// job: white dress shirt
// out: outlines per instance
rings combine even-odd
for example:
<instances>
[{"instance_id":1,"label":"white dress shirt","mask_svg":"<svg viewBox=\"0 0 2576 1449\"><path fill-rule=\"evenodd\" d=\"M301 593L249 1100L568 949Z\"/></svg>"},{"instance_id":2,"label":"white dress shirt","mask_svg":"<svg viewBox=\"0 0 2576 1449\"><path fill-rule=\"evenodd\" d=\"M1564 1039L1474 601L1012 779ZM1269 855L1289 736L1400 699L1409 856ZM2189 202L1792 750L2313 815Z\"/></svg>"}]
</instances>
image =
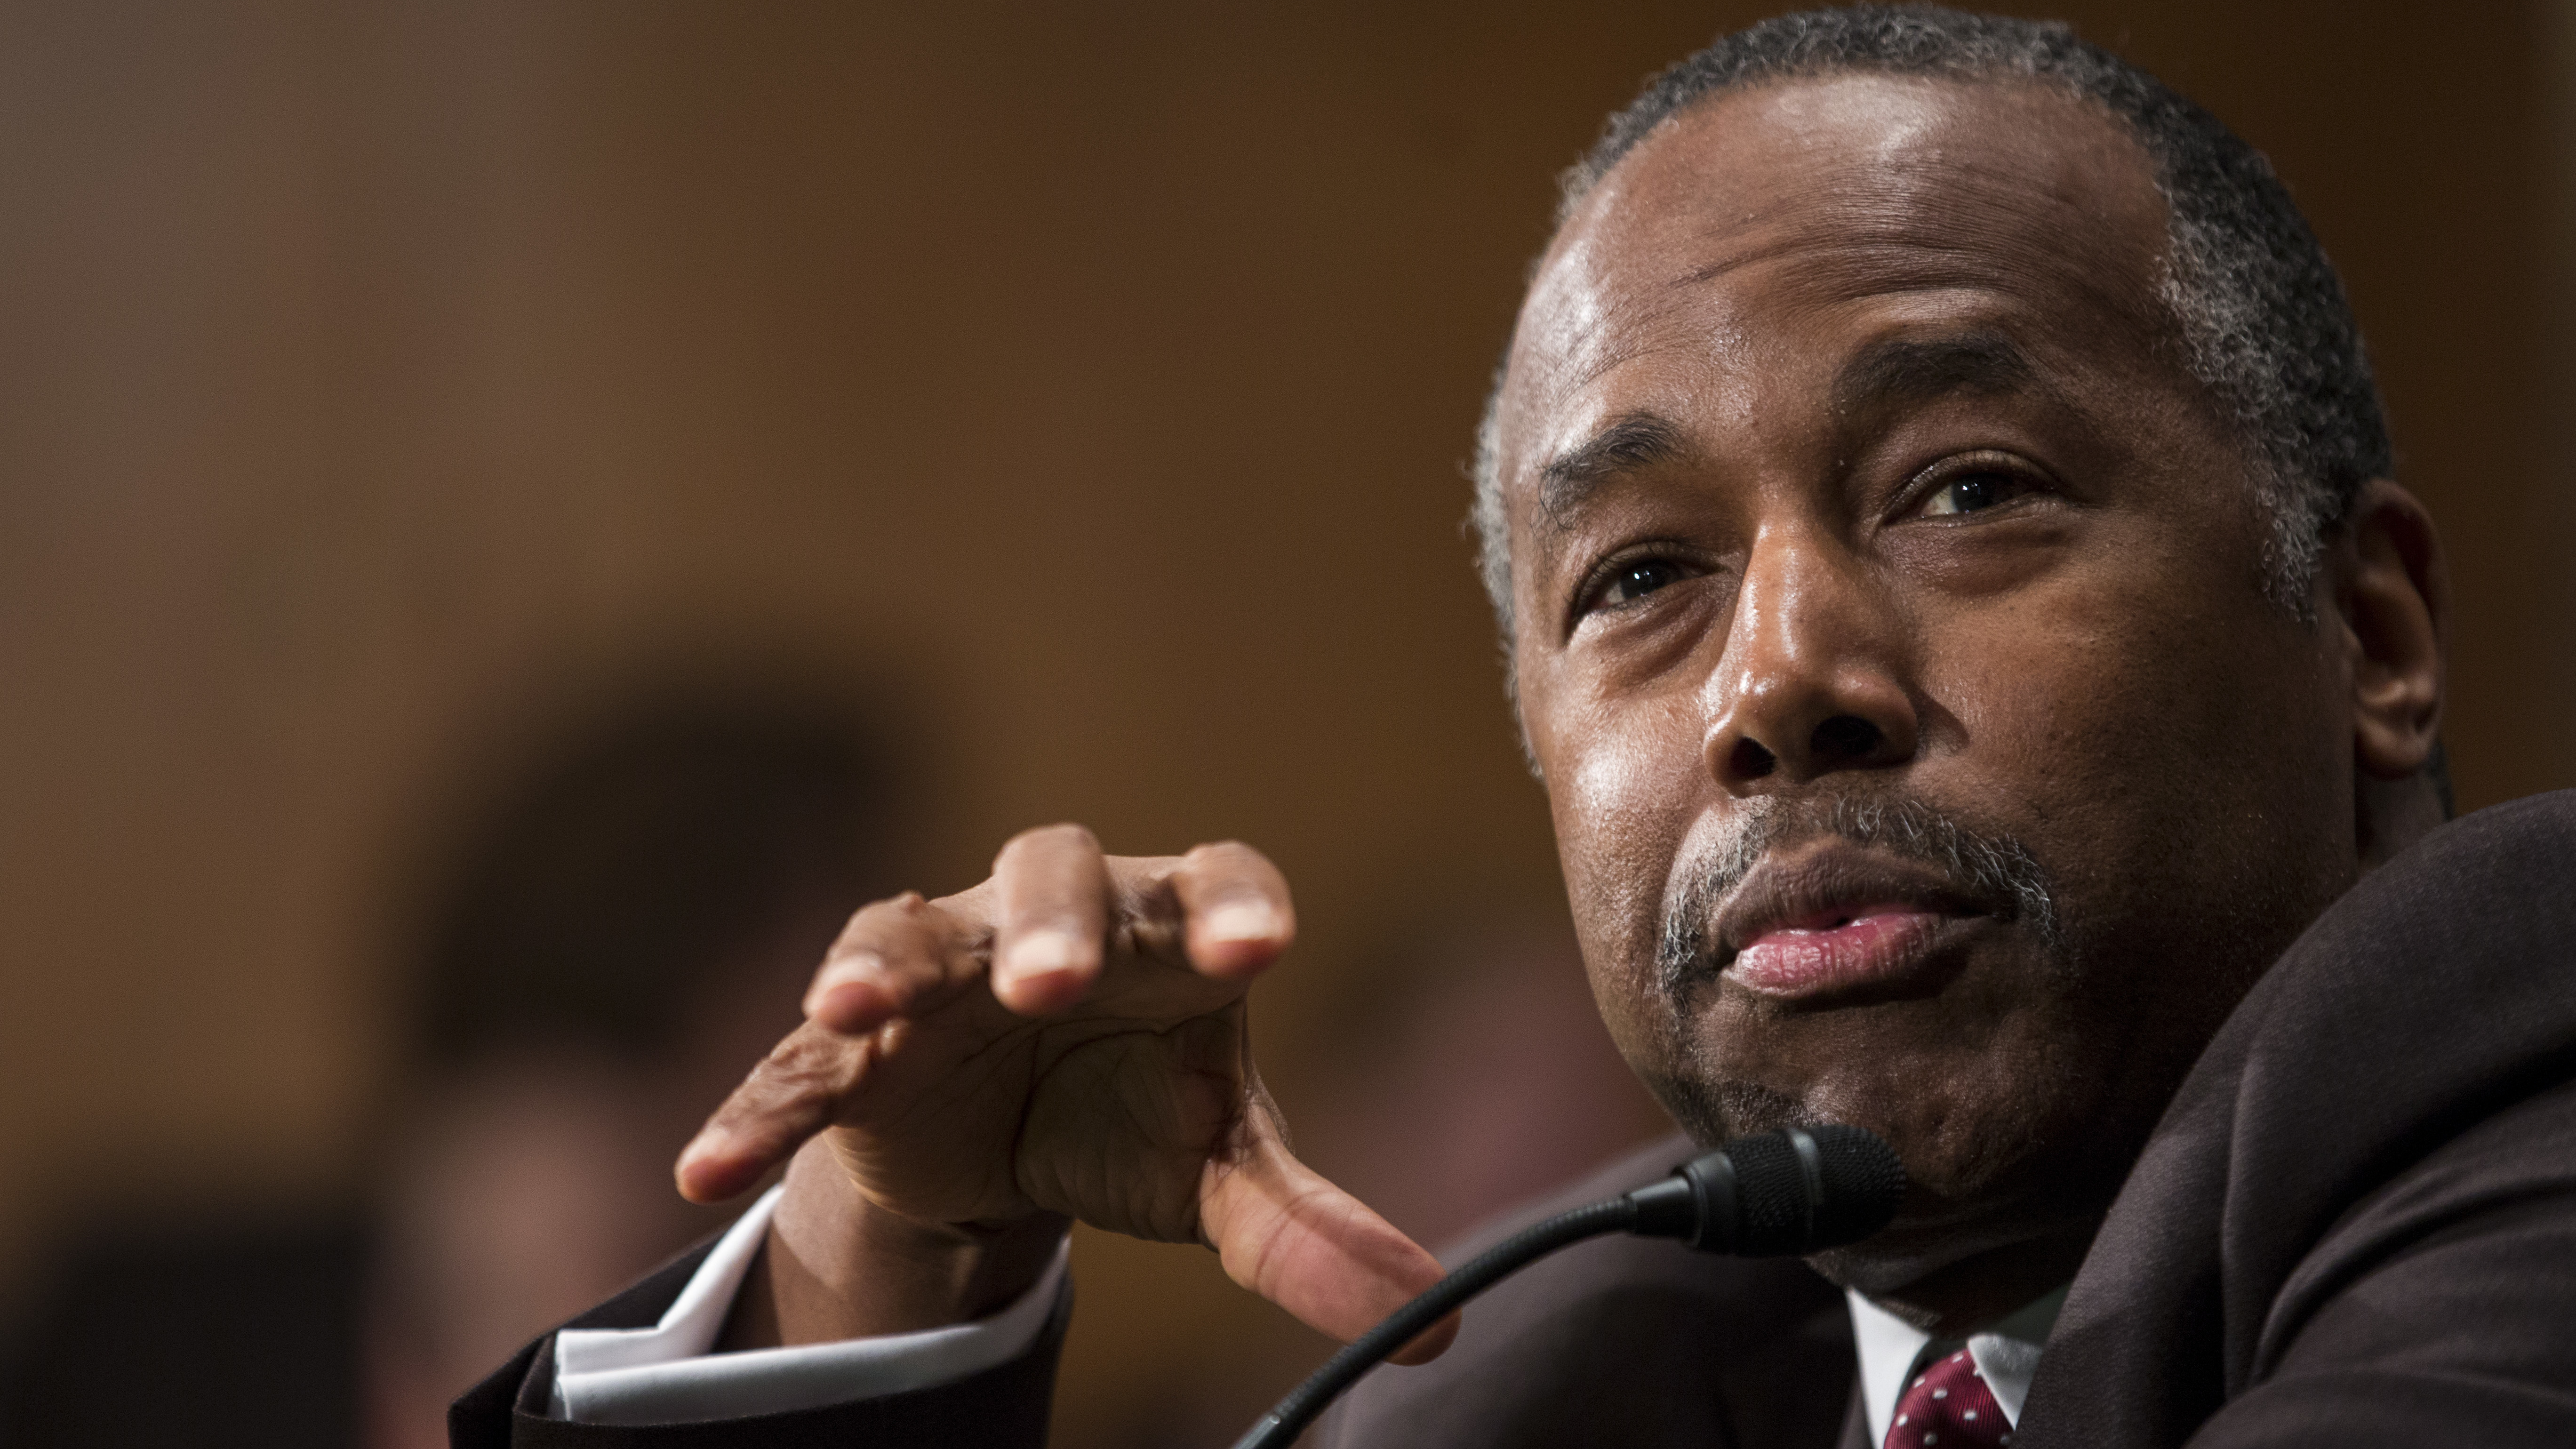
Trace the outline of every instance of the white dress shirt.
<instances>
[{"instance_id":1,"label":"white dress shirt","mask_svg":"<svg viewBox=\"0 0 2576 1449\"><path fill-rule=\"evenodd\" d=\"M581 1423L652 1425L785 1412L918 1389L962 1379L1019 1357L1042 1329L1068 1287L1067 1248L1060 1245L1053 1263L1030 1290L1008 1307L983 1320L917 1332L742 1352L713 1352L734 1298L764 1239L782 1189L772 1188L726 1232L655 1327L636 1329L562 1329L556 1335L552 1415Z\"/></svg>"},{"instance_id":2,"label":"white dress shirt","mask_svg":"<svg viewBox=\"0 0 2576 1449\"><path fill-rule=\"evenodd\" d=\"M1884 1444L1892 1414L1915 1370L1935 1345L1932 1337L1854 1292L1846 1293L1858 1353L1863 1404L1873 1445ZM2043 1346L2067 1294L2063 1286L2023 1307L1985 1332L1967 1337L1964 1346L2008 1423L2016 1427Z\"/></svg>"},{"instance_id":3,"label":"white dress shirt","mask_svg":"<svg viewBox=\"0 0 2576 1449\"><path fill-rule=\"evenodd\" d=\"M732 1353L710 1351L766 1232L781 1190L774 1188L726 1232L655 1327L627 1330L560 1330L556 1336L552 1414L577 1422L626 1425L663 1424L798 1410L955 1382L1025 1353L1068 1288L1066 1247L1034 1287L1008 1307L983 1320L913 1333ZM1873 1444L1881 1444L1905 1383L1934 1340L1856 1293L1846 1294L1857 1346L1863 1402ZM1966 1347L2007 1420L2016 1425L2040 1352L2066 1294L2061 1287L1965 1342Z\"/></svg>"}]
</instances>

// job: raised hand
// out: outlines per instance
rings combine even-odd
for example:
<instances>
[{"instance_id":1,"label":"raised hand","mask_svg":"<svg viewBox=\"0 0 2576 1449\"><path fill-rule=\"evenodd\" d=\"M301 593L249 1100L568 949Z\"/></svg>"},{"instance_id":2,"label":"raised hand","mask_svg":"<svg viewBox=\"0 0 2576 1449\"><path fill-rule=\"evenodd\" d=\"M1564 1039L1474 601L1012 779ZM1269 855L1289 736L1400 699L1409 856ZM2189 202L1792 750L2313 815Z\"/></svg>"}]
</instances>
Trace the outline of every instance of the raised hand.
<instances>
[{"instance_id":1,"label":"raised hand","mask_svg":"<svg viewBox=\"0 0 2576 1449\"><path fill-rule=\"evenodd\" d=\"M796 1157L738 1344L925 1327L986 1312L1031 1281L1068 1217L1144 1239L1212 1245L1230 1276L1329 1335L1352 1338L1440 1276L1435 1260L1370 1210L1299 1163L1250 1059L1244 1000L1251 981L1290 945L1295 925L1285 879L1261 854L1239 844L1204 845L1181 857L1108 858L1087 830L1059 825L1016 836L980 887L933 902L911 894L862 909L833 948L805 999L806 1018L728 1099L679 1159L680 1190L697 1202L733 1197L779 1161ZM1446 1344L1446 1327L1416 1343L1405 1358L1427 1358Z\"/></svg>"}]
</instances>

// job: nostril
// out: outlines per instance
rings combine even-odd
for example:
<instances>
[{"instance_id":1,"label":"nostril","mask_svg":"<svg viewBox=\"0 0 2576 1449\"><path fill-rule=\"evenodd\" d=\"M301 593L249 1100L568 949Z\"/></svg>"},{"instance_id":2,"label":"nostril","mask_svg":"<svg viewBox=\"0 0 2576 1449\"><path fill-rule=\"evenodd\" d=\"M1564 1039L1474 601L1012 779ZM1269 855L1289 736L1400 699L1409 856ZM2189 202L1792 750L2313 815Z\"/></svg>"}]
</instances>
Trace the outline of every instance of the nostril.
<instances>
[{"instance_id":1,"label":"nostril","mask_svg":"<svg viewBox=\"0 0 2576 1449\"><path fill-rule=\"evenodd\" d=\"M1773 771L1777 763L1776 757L1765 747L1752 739L1740 739L1728 756L1728 768L1738 779L1755 779L1765 777Z\"/></svg>"},{"instance_id":2,"label":"nostril","mask_svg":"<svg viewBox=\"0 0 2576 1449\"><path fill-rule=\"evenodd\" d=\"M1839 715L1825 720L1816 727L1811 738L1811 750L1821 760L1845 761L1863 758L1878 750L1884 738L1883 732L1874 724L1857 716Z\"/></svg>"}]
</instances>

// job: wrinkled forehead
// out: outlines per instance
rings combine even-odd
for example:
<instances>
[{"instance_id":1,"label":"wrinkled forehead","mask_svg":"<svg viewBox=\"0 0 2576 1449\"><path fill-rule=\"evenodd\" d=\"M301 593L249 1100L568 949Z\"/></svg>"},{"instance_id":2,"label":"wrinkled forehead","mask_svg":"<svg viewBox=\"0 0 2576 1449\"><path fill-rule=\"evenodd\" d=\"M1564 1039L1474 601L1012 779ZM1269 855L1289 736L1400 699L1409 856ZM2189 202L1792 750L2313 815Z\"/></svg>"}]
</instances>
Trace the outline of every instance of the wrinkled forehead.
<instances>
[{"instance_id":1,"label":"wrinkled forehead","mask_svg":"<svg viewBox=\"0 0 2576 1449\"><path fill-rule=\"evenodd\" d=\"M2165 268L2167 213L2144 148L2110 114L2056 87L2031 81L1963 81L1860 73L1771 83L1717 97L1667 123L1621 161L1576 207L1540 266L1516 331L1498 419L1507 485L1558 444L1634 401L1624 397L1651 377L1662 390L1721 389L1754 382L1791 387L1892 330L1978 327L2010 335L2043 366L2171 369L2171 320L2157 296Z\"/></svg>"}]
</instances>

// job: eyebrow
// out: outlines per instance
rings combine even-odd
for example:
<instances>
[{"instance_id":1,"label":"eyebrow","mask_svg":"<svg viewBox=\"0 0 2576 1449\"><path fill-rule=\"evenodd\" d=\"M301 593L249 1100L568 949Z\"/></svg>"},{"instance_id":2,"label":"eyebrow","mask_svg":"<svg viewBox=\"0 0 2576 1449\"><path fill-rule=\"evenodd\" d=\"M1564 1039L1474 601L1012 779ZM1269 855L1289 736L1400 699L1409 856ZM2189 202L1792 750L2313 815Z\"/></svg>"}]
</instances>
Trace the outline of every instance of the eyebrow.
<instances>
[{"instance_id":1,"label":"eyebrow","mask_svg":"<svg viewBox=\"0 0 2576 1449\"><path fill-rule=\"evenodd\" d=\"M1554 457L1540 469L1539 503L1542 518L1559 523L1591 493L1611 478L1676 459L1690 452L1680 425L1651 411L1623 415L1580 444Z\"/></svg>"},{"instance_id":2,"label":"eyebrow","mask_svg":"<svg viewBox=\"0 0 2576 1449\"><path fill-rule=\"evenodd\" d=\"M1957 393L1994 394L2026 389L2034 384L2038 371L2018 344L1998 333L1971 333L1931 339L1891 338L1869 345L1844 365L1833 384L1831 400L1837 415L1907 404L1919 404Z\"/></svg>"},{"instance_id":3,"label":"eyebrow","mask_svg":"<svg viewBox=\"0 0 2576 1449\"><path fill-rule=\"evenodd\" d=\"M1839 370L1831 387L1830 403L1837 416L1926 403L1951 394L2001 394L2035 386L2039 371L2019 345L1998 333L1979 332L1936 338L1888 338L1865 347ZM1581 443L1557 455L1540 469L1538 500L1541 519L1558 527L1605 483L1633 472L1690 457L1695 451L1680 423L1650 410L1624 414Z\"/></svg>"}]
</instances>

